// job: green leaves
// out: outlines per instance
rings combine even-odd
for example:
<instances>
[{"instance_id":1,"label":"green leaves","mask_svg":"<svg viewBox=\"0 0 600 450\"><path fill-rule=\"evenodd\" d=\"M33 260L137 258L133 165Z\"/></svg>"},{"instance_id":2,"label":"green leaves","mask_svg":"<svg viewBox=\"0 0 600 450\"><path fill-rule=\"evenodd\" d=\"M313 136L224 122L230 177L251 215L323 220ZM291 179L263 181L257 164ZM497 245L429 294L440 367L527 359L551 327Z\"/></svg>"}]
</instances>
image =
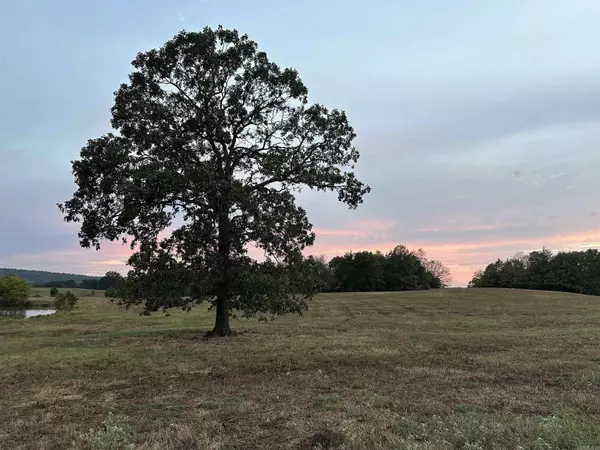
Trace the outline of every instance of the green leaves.
<instances>
[{"instance_id":1,"label":"green leaves","mask_svg":"<svg viewBox=\"0 0 600 450\"><path fill-rule=\"evenodd\" d=\"M540 251L534 251L528 254L518 254L504 261L500 260L490 264L483 270L475 273L469 285L471 287L487 287L520 288L572 292L593 295L600 295L600 253L597 249L575 252L561 252L554 254L547 248Z\"/></svg>"},{"instance_id":2,"label":"green leaves","mask_svg":"<svg viewBox=\"0 0 600 450\"><path fill-rule=\"evenodd\" d=\"M59 293L56 295L55 304L57 310L62 311L68 311L74 309L76 304L78 301L78 297L70 291L68 290L65 292Z\"/></svg>"},{"instance_id":3,"label":"green leaves","mask_svg":"<svg viewBox=\"0 0 600 450\"><path fill-rule=\"evenodd\" d=\"M79 235L81 246L98 248L103 240L127 239L136 252L129 261L131 268L124 303L145 303L147 311L176 306L188 307L206 300L227 309L229 303L249 315L267 311L273 314L302 311L312 293L300 279L301 267L291 258L315 241L305 210L295 204L293 192L298 187L337 192L339 200L354 209L370 189L351 172L360 155L352 144L355 134L343 111L308 104L308 90L294 69L277 67L248 37L233 30L207 28L198 33L182 31L160 48L138 54L133 62L134 70L116 92L111 123L117 132L89 141L72 167L78 188L72 199L59 206L67 221L82 223ZM259 265L246 256L249 245L261 247L269 260Z\"/></svg>"},{"instance_id":4,"label":"green leaves","mask_svg":"<svg viewBox=\"0 0 600 450\"><path fill-rule=\"evenodd\" d=\"M334 257L329 264L332 277L330 287L333 291L344 292L362 291L366 292L416 290L445 287L450 281L448 269L440 262L426 259L424 251L412 252L402 245L398 245L391 251L387 253L365 251Z\"/></svg>"},{"instance_id":5,"label":"green leaves","mask_svg":"<svg viewBox=\"0 0 600 450\"><path fill-rule=\"evenodd\" d=\"M29 284L17 276L11 275L7 275L3 276L0 276L0 305L5 306L18 306L27 304L30 288Z\"/></svg>"}]
</instances>

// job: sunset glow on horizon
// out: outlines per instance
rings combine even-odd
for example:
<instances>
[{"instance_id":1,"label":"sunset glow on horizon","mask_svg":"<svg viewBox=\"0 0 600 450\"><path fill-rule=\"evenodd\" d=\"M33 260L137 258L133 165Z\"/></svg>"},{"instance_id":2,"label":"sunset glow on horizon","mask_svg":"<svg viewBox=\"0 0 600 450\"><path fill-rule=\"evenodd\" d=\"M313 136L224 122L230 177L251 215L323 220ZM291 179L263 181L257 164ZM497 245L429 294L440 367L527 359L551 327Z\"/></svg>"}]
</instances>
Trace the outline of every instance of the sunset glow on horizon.
<instances>
[{"instance_id":1,"label":"sunset glow on horizon","mask_svg":"<svg viewBox=\"0 0 600 450\"><path fill-rule=\"evenodd\" d=\"M590 248L600 248L600 229L591 230L551 236L509 239L493 238L487 239L454 241L400 240L396 241L387 236L384 227L375 224L369 231L366 223L359 223L355 229L323 230L316 228L316 244L304 250L306 255L324 255L327 260L347 252L374 251L388 252L398 245L403 245L413 251L423 249L429 259L439 260L451 270L454 286L466 286L471 279L474 272L499 258L504 259L519 252L529 252L546 248L555 252L560 251L580 250ZM98 276L110 270L115 270L123 274L128 272L127 260L132 252L128 245L106 242L99 251L91 249L83 249L72 245L67 249L45 253L16 255L14 267L29 269L38 269L42 266L46 270ZM249 248L249 255L258 259L263 259L261 249ZM478 227L487 230L497 230L498 227ZM443 230L429 231L432 235Z\"/></svg>"}]
</instances>

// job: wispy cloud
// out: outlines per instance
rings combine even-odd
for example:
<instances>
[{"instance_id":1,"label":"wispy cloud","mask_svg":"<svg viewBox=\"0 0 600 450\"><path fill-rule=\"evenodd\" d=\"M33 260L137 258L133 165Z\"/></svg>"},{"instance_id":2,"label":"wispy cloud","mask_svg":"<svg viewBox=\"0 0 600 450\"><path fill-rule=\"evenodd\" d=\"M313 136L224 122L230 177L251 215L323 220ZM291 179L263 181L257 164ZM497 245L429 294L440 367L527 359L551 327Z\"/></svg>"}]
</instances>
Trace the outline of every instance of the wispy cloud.
<instances>
[{"instance_id":1,"label":"wispy cloud","mask_svg":"<svg viewBox=\"0 0 600 450\"><path fill-rule=\"evenodd\" d=\"M342 228L338 229L332 228L323 228L315 227L313 230L317 236L357 237L362 238L381 238L387 236L390 230L394 227L395 222L393 221L375 218L351 222L347 228Z\"/></svg>"},{"instance_id":2,"label":"wispy cloud","mask_svg":"<svg viewBox=\"0 0 600 450\"><path fill-rule=\"evenodd\" d=\"M478 231L495 230L503 227L507 225L493 224L483 224L479 225L473 225L438 227L431 227L421 228L415 231L426 233L454 232L465 232Z\"/></svg>"},{"instance_id":3,"label":"wispy cloud","mask_svg":"<svg viewBox=\"0 0 600 450\"><path fill-rule=\"evenodd\" d=\"M521 182L528 185L536 186L540 185L546 181L546 180L542 175L534 173L525 173L519 170L512 172L516 178Z\"/></svg>"}]
</instances>

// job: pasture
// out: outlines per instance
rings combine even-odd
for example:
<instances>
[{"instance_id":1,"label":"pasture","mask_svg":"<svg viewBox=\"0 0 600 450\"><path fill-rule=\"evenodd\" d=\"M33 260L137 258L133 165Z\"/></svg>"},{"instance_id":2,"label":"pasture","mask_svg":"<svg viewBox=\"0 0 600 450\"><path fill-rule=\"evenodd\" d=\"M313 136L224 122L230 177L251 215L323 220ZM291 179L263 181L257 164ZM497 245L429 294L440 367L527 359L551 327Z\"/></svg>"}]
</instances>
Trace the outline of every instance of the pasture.
<instances>
[{"instance_id":1,"label":"pasture","mask_svg":"<svg viewBox=\"0 0 600 450\"><path fill-rule=\"evenodd\" d=\"M239 320L231 323L241 335L230 338L204 340L203 332L213 327L213 314L203 305L190 312L172 311L146 317L109 303L98 290L93 297L82 294L77 310L29 319L0 317L0 448L5 449L506 449L580 449L600 446L600 298L570 294L511 290L451 289L419 292L323 294L316 297L305 317L289 316L266 322Z\"/></svg>"}]
</instances>

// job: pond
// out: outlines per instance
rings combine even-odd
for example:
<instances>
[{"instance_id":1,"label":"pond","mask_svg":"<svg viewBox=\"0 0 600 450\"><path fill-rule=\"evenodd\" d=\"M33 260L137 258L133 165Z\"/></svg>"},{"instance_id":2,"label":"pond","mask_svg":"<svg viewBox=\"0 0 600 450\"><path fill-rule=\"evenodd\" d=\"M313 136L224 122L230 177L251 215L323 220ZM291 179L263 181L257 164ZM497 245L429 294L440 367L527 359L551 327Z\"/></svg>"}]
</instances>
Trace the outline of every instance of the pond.
<instances>
[{"instance_id":1,"label":"pond","mask_svg":"<svg viewBox=\"0 0 600 450\"><path fill-rule=\"evenodd\" d=\"M27 317L25 318L49 315L57 313L55 309L29 309L9 307L0 307L0 316L10 316Z\"/></svg>"}]
</instances>

